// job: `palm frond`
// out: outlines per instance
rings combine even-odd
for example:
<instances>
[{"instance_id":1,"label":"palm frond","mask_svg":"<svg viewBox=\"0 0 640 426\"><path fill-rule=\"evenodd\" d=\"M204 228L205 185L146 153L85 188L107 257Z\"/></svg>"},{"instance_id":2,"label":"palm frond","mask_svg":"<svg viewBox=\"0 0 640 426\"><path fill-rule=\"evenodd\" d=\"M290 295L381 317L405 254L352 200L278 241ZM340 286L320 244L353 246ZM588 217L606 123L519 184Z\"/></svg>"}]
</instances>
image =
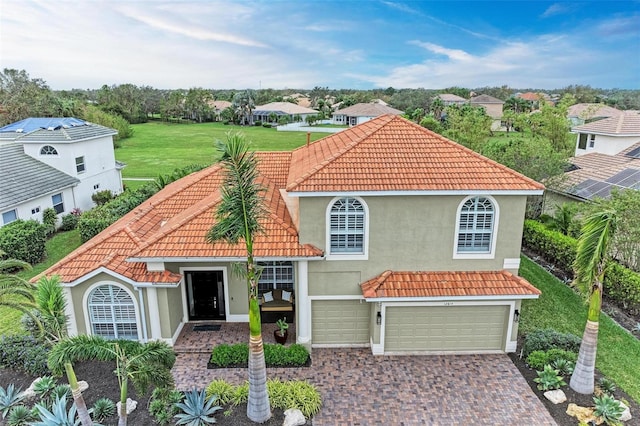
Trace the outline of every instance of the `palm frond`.
<instances>
[{"instance_id":1,"label":"palm frond","mask_svg":"<svg viewBox=\"0 0 640 426\"><path fill-rule=\"evenodd\" d=\"M615 211L611 210L606 210L593 213L586 217L583 223L581 234L578 240L576 257L574 263L574 269L576 273L576 279L575 281L579 288L588 293L591 287L597 280L601 281L605 263L608 254L609 246L615 232L617 223L617 216Z\"/></svg>"},{"instance_id":2,"label":"palm frond","mask_svg":"<svg viewBox=\"0 0 640 426\"><path fill-rule=\"evenodd\" d=\"M101 360L106 361L115 359L115 353L112 344L108 341L101 337L97 336L78 335L73 337L62 340L52 347L49 353L48 360L49 367L55 374L61 374L64 370L64 364L88 360Z\"/></svg>"}]
</instances>

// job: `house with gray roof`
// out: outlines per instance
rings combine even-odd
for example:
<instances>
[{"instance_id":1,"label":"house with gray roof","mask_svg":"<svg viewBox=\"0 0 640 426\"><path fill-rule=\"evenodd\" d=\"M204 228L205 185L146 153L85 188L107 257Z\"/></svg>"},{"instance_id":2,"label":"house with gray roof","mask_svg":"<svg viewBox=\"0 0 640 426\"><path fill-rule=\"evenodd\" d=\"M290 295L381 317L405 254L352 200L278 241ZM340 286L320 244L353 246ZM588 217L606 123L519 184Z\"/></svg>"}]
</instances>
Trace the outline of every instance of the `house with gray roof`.
<instances>
[{"instance_id":1,"label":"house with gray roof","mask_svg":"<svg viewBox=\"0 0 640 426\"><path fill-rule=\"evenodd\" d=\"M360 103L335 111L332 115L332 124L354 126L365 122L377 117L387 114L402 115L404 112L391 107L385 104L378 102L373 102L369 103Z\"/></svg>"},{"instance_id":2,"label":"house with gray roof","mask_svg":"<svg viewBox=\"0 0 640 426\"><path fill-rule=\"evenodd\" d=\"M621 152L640 141L640 111L629 110L623 111L618 115L573 127L571 132L577 134L575 156L579 156L595 152L610 155L614 155Z\"/></svg>"},{"instance_id":3,"label":"house with gray roof","mask_svg":"<svg viewBox=\"0 0 640 426\"><path fill-rule=\"evenodd\" d=\"M59 216L70 213L73 209L88 210L94 206L91 196L98 191L109 190L116 194L123 192L121 170L125 165L116 161L113 146L113 136L117 134L116 130L74 118L29 118L0 128L0 202L1 226L18 219L42 219L42 212L47 208L53 208Z\"/></svg>"},{"instance_id":4,"label":"house with gray roof","mask_svg":"<svg viewBox=\"0 0 640 426\"><path fill-rule=\"evenodd\" d=\"M483 94L470 98L469 102L472 106L479 107L483 108L487 114L489 116L493 119L491 129L493 130L497 130L501 128L501 122L503 114L503 107L505 102L497 98L484 94Z\"/></svg>"},{"instance_id":5,"label":"house with gray roof","mask_svg":"<svg viewBox=\"0 0 640 426\"><path fill-rule=\"evenodd\" d=\"M254 122L256 121L271 122L271 118L275 114L277 123L282 116L287 116L290 122L295 122L297 117L300 117L300 120L304 122L307 116L318 114L318 111L313 109L304 107L290 102L272 102L267 104L256 106L254 111L252 113Z\"/></svg>"}]
</instances>

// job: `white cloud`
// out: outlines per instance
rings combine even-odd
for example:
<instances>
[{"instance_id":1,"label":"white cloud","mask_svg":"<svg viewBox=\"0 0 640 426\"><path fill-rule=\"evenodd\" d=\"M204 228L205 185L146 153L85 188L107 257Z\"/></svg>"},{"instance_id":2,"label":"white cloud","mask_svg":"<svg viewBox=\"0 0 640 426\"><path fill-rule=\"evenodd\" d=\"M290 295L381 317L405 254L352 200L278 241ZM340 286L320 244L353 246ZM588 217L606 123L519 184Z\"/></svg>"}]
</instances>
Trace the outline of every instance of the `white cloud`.
<instances>
[{"instance_id":1,"label":"white cloud","mask_svg":"<svg viewBox=\"0 0 640 426\"><path fill-rule=\"evenodd\" d=\"M541 16L544 18L557 15L566 13L570 11L571 10L571 6L569 4L565 3L554 3L546 9L544 13Z\"/></svg>"}]
</instances>

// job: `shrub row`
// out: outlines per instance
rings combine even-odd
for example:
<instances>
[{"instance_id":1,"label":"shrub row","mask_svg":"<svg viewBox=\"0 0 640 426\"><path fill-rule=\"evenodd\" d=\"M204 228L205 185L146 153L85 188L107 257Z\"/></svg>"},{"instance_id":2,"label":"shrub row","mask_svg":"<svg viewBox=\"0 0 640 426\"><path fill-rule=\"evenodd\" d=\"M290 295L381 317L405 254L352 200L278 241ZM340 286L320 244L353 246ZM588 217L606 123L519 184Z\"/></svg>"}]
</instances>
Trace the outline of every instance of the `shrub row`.
<instances>
[{"instance_id":1,"label":"shrub row","mask_svg":"<svg viewBox=\"0 0 640 426\"><path fill-rule=\"evenodd\" d=\"M561 349L565 351L578 353L581 342L581 338L571 333L562 333L552 329L539 329L527 334L524 340L522 351L522 355L526 360L532 352L537 351L545 352L554 349Z\"/></svg>"},{"instance_id":2,"label":"shrub row","mask_svg":"<svg viewBox=\"0 0 640 426\"><path fill-rule=\"evenodd\" d=\"M322 404L321 396L317 389L311 384L305 381L283 381L271 379L267 381L267 390L269 397L271 408L278 408L284 411L291 408L300 410L304 416L308 418L318 413ZM247 382L241 385L234 386L223 380L215 380L209 384L206 390L207 397L217 396L216 403L224 405L230 404L235 406L242 403L246 403L248 399L248 392L249 386Z\"/></svg>"},{"instance_id":3,"label":"shrub row","mask_svg":"<svg viewBox=\"0 0 640 426\"><path fill-rule=\"evenodd\" d=\"M545 365L553 365L553 363L559 359L563 359L575 363L577 360L577 353L556 348L545 351L537 350L532 352L527 356L526 361L530 368L537 370L542 370Z\"/></svg>"},{"instance_id":4,"label":"shrub row","mask_svg":"<svg viewBox=\"0 0 640 426\"><path fill-rule=\"evenodd\" d=\"M34 220L23 220L19 219L1 228L0 229L0 248L6 255L9 258L21 260L33 265L44 259L46 251L45 245L46 239L46 226L39 222Z\"/></svg>"},{"instance_id":5,"label":"shrub row","mask_svg":"<svg viewBox=\"0 0 640 426\"><path fill-rule=\"evenodd\" d=\"M22 371L31 376L38 377L51 374L47 364L47 359L49 351L49 347L41 342L30 336L18 335L8 335L0 338L0 366L8 368Z\"/></svg>"},{"instance_id":6,"label":"shrub row","mask_svg":"<svg viewBox=\"0 0 640 426\"><path fill-rule=\"evenodd\" d=\"M577 240L559 232L547 229L544 224L531 220L526 220L524 225L523 240L523 245L529 249L539 254L559 268L565 271L568 275L572 277L572 266L576 256ZM603 283L605 296L612 300L631 313L640 313L640 274L629 269L611 260Z\"/></svg>"},{"instance_id":7,"label":"shrub row","mask_svg":"<svg viewBox=\"0 0 640 426\"><path fill-rule=\"evenodd\" d=\"M306 364L309 358L309 354L307 350L304 346L297 344L293 344L287 347L279 344L264 344L265 363L269 367L296 366L302 366ZM248 362L249 350L247 342L230 345L226 344L217 345L212 351L210 362L213 366L220 368L242 366L246 366Z\"/></svg>"}]
</instances>

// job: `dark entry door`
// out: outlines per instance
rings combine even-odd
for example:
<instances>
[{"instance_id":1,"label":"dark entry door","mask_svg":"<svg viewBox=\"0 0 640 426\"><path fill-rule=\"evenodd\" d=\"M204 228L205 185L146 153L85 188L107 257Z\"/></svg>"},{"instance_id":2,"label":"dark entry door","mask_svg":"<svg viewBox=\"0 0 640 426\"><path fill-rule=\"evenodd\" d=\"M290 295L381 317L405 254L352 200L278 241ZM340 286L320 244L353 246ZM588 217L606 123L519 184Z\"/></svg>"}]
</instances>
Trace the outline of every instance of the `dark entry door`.
<instances>
[{"instance_id":1,"label":"dark entry door","mask_svg":"<svg viewBox=\"0 0 640 426\"><path fill-rule=\"evenodd\" d=\"M189 314L189 320L226 320L225 310L224 289L223 275L222 271L185 271L187 299Z\"/></svg>"}]
</instances>

